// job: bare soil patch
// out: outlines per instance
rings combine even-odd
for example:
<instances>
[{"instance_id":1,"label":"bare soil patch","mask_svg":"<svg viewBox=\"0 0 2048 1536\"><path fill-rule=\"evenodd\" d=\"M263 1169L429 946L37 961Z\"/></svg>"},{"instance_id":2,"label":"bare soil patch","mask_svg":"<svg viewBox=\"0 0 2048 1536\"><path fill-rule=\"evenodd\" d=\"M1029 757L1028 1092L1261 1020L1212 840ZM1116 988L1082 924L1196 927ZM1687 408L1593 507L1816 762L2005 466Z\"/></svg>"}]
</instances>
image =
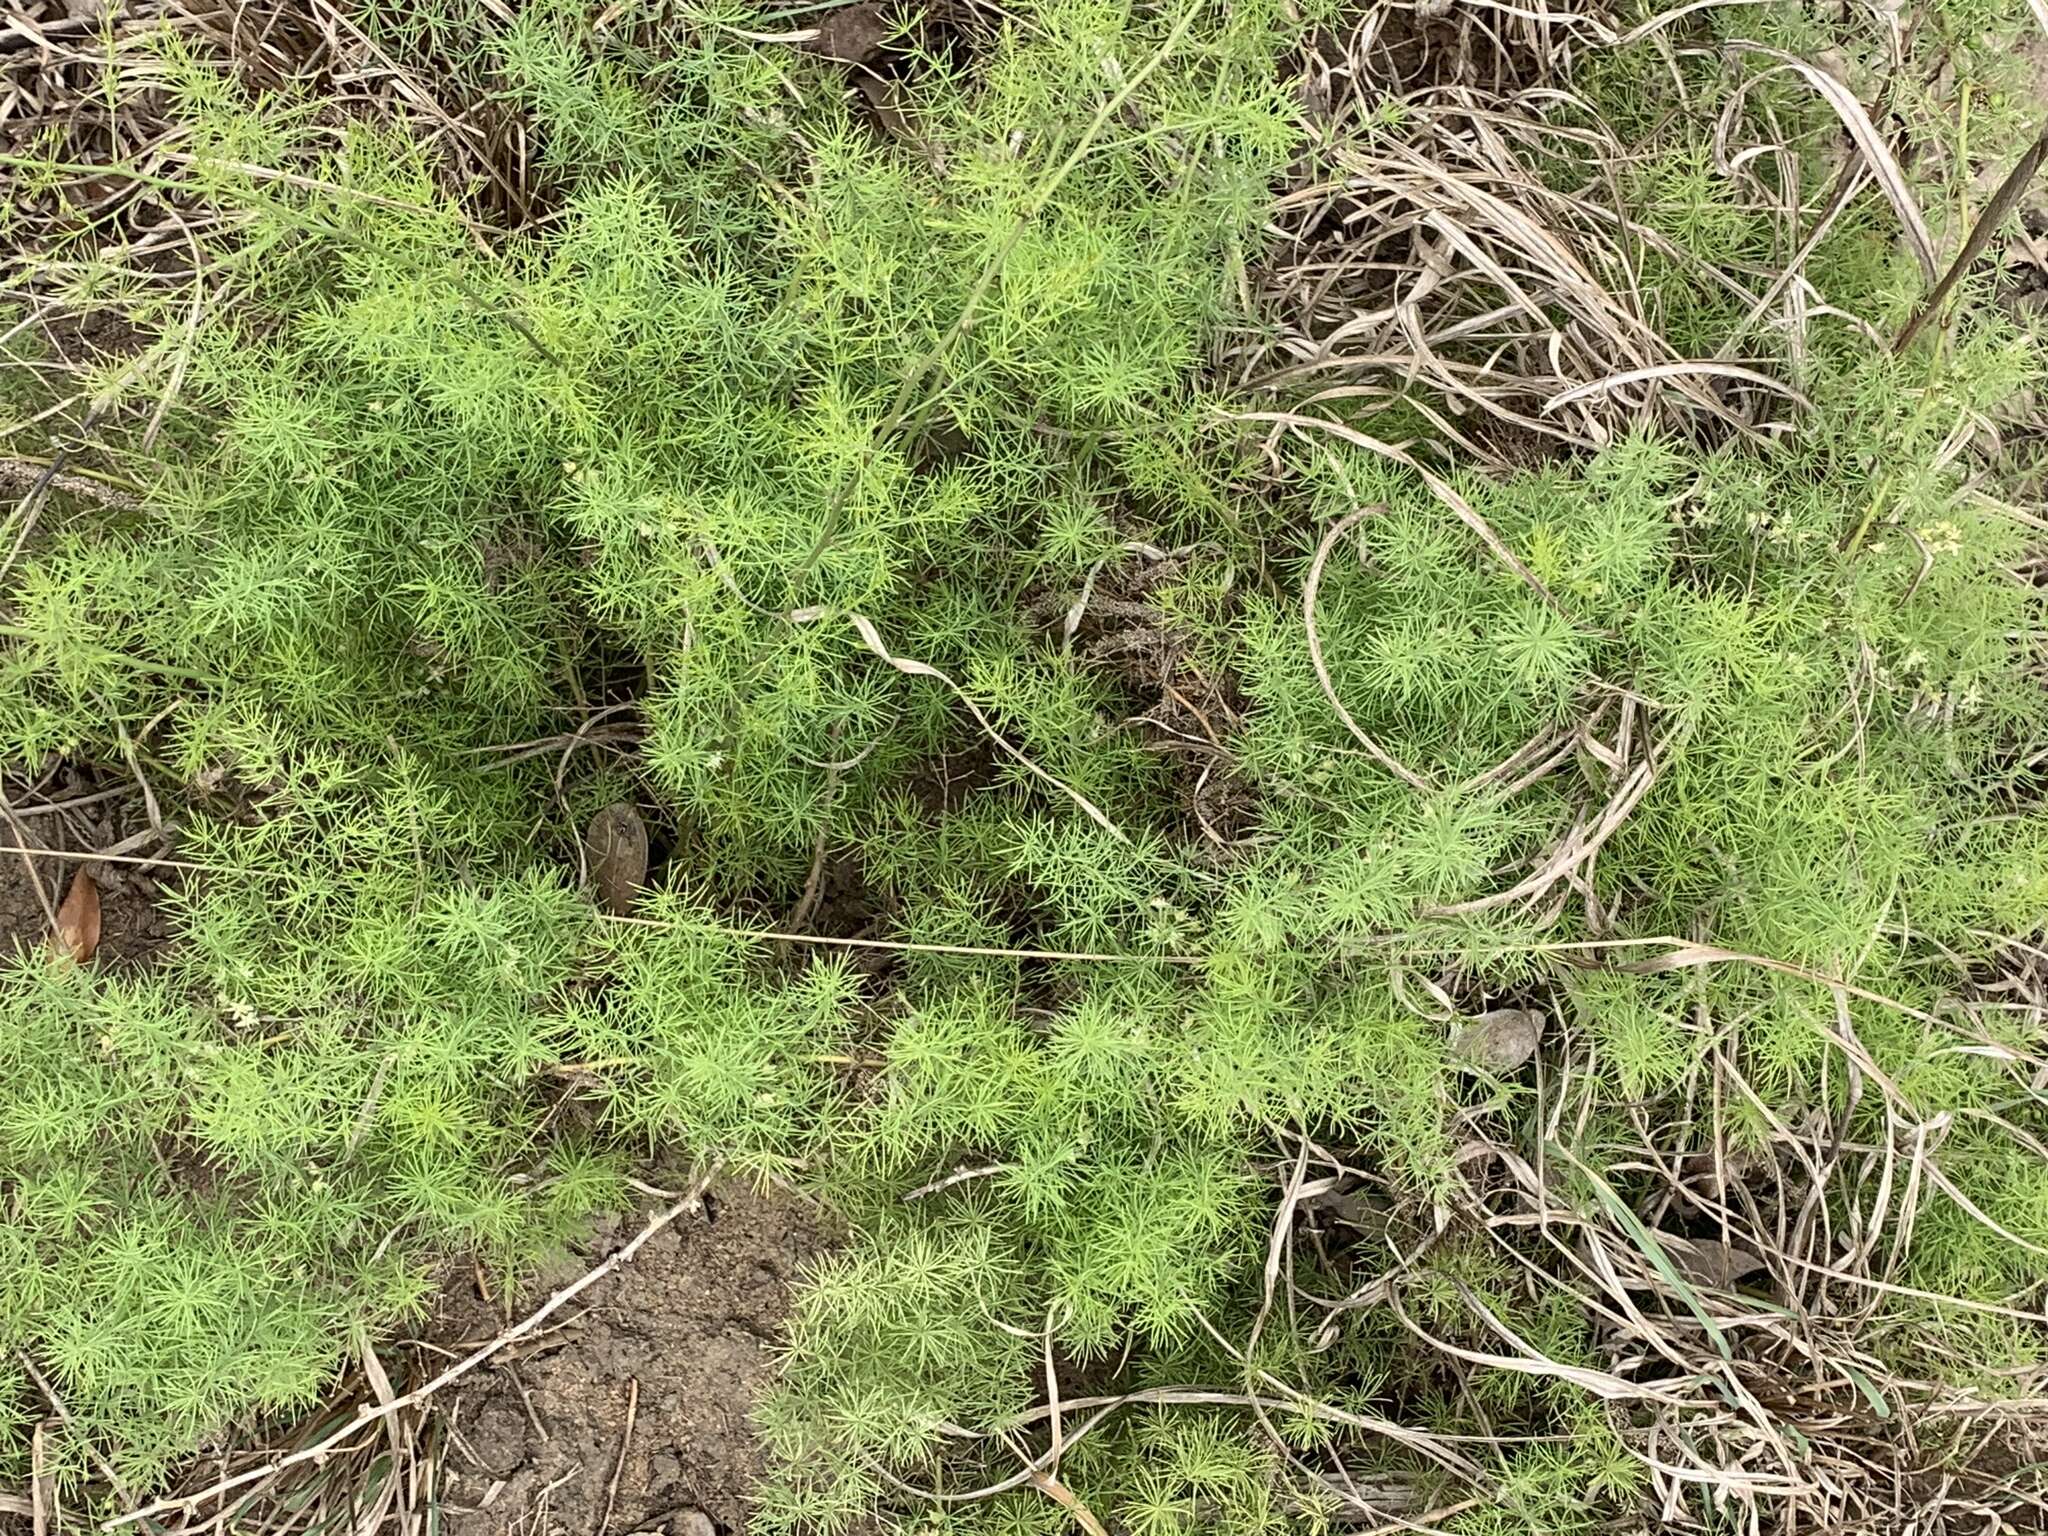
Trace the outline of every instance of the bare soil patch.
<instances>
[{"instance_id":1,"label":"bare soil patch","mask_svg":"<svg viewBox=\"0 0 2048 1536\"><path fill-rule=\"evenodd\" d=\"M589 1304L527 1345L505 1352L448 1406L451 1451L442 1511L444 1536L632 1536L736 1536L747 1529L750 1495L766 1464L749 1416L775 1370L775 1353L801 1267L832 1245L827 1219L796 1197L722 1185L707 1199L704 1214L680 1220L653 1239L632 1263L588 1292ZM475 1346L502 1329L506 1315L469 1284L449 1289L435 1333ZM638 1227L630 1222L603 1225L588 1244L587 1263L595 1263ZM574 1278L586 1264L582 1260L542 1279L551 1288Z\"/></svg>"}]
</instances>

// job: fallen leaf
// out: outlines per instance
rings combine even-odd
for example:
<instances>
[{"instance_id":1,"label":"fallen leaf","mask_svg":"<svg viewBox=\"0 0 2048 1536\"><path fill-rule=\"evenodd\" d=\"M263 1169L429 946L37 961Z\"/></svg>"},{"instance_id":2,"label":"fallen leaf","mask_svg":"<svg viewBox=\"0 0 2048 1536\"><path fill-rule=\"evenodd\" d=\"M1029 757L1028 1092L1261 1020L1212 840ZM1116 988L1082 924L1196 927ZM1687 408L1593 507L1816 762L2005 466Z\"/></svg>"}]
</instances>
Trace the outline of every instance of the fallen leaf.
<instances>
[{"instance_id":1,"label":"fallen leaf","mask_svg":"<svg viewBox=\"0 0 2048 1536\"><path fill-rule=\"evenodd\" d=\"M1649 1235L1674 1274L1686 1284L1710 1290L1731 1291L1741 1282L1768 1271L1768 1260L1747 1244L1711 1238L1690 1238L1661 1228L1649 1230ZM1659 1290L1661 1279L1648 1259L1636 1258L1619 1278L1632 1289ZM1593 1264L1592 1249L1582 1233L1576 1244L1578 1254L1589 1267Z\"/></svg>"},{"instance_id":2,"label":"fallen leaf","mask_svg":"<svg viewBox=\"0 0 2048 1536\"><path fill-rule=\"evenodd\" d=\"M1461 1018L1452 1027L1450 1050L1468 1064L1497 1075L1515 1071L1528 1062L1540 1043L1546 1020L1540 1010L1509 1008L1492 1010L1473 1017Z\"/></svg>"},{"instance_id":3,"label":"fallen leaf","mask_svg":"<svg viewBox=\"0 0 2048 1536\"><path fill-rule=\"evenodd\" d=\"M1747 1245L1714 1239L1689 1238L1660 1230L1655 1235L1680 1273L1696 1284L1724 1290L1732 1287L1735 1283L1768 1267L1765 1258Z\"/></svg>"},{"instance_id":4,"label":"fallen leaf","mask_svg":"<svg viewBox=\"0 0 2048 1536\"><path fill-rule=\"evenodd\" d=\"M598 900L605 911L615 916L628 915L645 884L648 867L649 847L646 826L634 805L620 801L599 811L592 819L585 837L586 857Z\"/></svg>"},{"instance_id":5,"label":"fallen leaf","mask_svg":"<svg viewBox=\"0 0 2048 1536\"><path fill-rule=\"evenodd\" d=\"M53 948L81 965L88 962L97 950L102 935L102 915L100 894L96 883L86 869L80 869L74 876L68 890L56 912L56 928L51 941Z\"/></svg>"}]
</instances>

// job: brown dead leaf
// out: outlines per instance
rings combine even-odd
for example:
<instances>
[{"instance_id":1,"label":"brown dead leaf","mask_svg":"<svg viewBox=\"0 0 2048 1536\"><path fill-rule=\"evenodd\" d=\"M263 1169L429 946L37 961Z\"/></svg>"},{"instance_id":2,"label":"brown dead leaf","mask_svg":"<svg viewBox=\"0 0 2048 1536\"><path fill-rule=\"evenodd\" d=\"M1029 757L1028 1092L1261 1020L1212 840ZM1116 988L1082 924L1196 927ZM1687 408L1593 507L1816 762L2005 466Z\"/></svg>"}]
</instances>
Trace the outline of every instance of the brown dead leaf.
<instances>
[{"instance_id":1,"label":"brown dead leaf","mask_svg":"<svg viewBox=\"0 0 2048 1536\"><path fill-rule=\"evenodd\" d=\"M74 876L68 890L56 912L56 928L50 942L54 950L80 964L90 961L99 946L102 932L102 915L100 894L96 883L88 871L81 868Z\"/></svg>"},{"instance_id":2,"label":"brown dead leaf","mask_svg":"<svg viewBox=\"0 0 2048 1536\"><path fill-rule=\"evenodd\" d=\"M599 811L593 818L586 833L585 846L590 875L601 907L613 916L627 916L645 885L648 867L649 845L646 825L635 807L627 802L618 802Z\"/></svg>"},{"instance_id":3,"label":"brown dead leaf","mask_svg":"<svg viewBox=\"0 0 2048 1536\"><path fill-rule=\"evenodd\" d=\"M1452 1052L1473 1067L1498 1075L1514 1072L1531 1060L1540 1042L1546 1021L1540 1010L1510 1008L1493 1010L1454 1022L1450 1043Z\"/></svg>"},{"instance_id":4,"label":"brown dead leaf","mask_svg":"<svg viewBox=\"0 0 2048 1536\"><path fill-rule=\"evenodd\" d=\"M1648 1233L1678 1279L1702 1290L1732 1293L1739 1284L1769 1272L1768 1260L1748 1243L1711 1238L1692 1238L1660 1227ZM1606 1259L1617 1267L1619 1281L1630 1290L1671 1294L1671 1283L1641 1251L1632 1247L1607 1248ZM1595 1268L1594 1249L1582 1231L1574 1248L1589 1270Z\"/></svg>"},{"instance_id":5,"label":"brown dead leaf","mask_svg":"<svg viewBox=\"0 0 2048 1536\"><path fill-rule=\"evenodd\" d=\"M1660 1230L1654 1235L1679 1273L1696 1285L1725 1290L1742 1280L1768 1267L1765 1258L1747 1245L1714 1239L1689 1238Z\"/></svg>"}]
</instances>

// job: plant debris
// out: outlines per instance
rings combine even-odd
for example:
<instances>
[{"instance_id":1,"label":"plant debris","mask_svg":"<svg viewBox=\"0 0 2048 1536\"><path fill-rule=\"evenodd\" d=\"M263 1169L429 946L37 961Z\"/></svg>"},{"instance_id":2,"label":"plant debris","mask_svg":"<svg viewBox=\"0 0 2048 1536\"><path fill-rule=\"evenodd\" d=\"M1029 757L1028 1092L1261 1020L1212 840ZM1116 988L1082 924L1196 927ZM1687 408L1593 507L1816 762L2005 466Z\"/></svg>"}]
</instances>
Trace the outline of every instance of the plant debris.
<instances>
[{"instance_id":1,"label":"plant debris","mask_svg":"<svg viewBox=\"0 0 2048 1536\"><path fill-rule=\"evenodd\" d=\"M72 878L65 895L56 912L56 924L51 941L56 952L81 965L92 959L99 946L102 930L101 902L98 886L88 870L80 869Z\"/></svg>"},{"instance_id":2,"label":"plant debris","mask_svg":"<svg viewBox=\"0 0 2048 1536\"><path fill-rule=\"evenodd\" d=\"M619 802L605 808L592 817L585 839L585 852L591 877L602 909L615 916L628 916L647 883L649 844L646 826L637 809L631 803Z\"/></svg>"}]
</instances>

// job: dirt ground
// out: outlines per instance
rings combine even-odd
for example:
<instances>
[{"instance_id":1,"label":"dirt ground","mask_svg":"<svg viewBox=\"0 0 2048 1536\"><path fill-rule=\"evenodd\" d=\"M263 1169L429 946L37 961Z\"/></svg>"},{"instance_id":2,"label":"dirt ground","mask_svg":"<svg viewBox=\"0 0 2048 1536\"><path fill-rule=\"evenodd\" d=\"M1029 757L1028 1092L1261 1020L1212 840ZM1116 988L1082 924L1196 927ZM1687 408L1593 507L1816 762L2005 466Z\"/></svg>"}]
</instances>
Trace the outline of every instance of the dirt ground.
<instances>
[{"instance_id":1,"label":"dirt ground","mask_svg":"<svg viewBox=\"0 0 2048 1536\"><path fill-rule=\"evenodd\" d=\"M701 1217L684 1217L652 1240L633 1262L577 1300L562 1323L483 1368L448 1406L449 1454L441 1524L445 1536L635 1536L737 1536L747 1528L749 1490L765 1465L750 1424L751 1408L772 1377L780 1331L801 1267L831 1245L825 1220L795 1197L730 1186L714 1190ZM446 1293L434 1333L475 1347L503 1329L505 1316L466 1284ZM586 1254L541 1282L553 1287L570 1281L640 1230L632 1219L594 1233Z\"/></svg>"},{"instance_id":2,"label":"dirt ground","mask_svg":"<svg viewBox=\"0 0 2048 1536\"><path fill-rule=\"evenodd\" d=\"M155 887L147 877L105 863L85 863L73 858L38 857L31 860L13 851L0 852L0 956L10 955L17 948L40 948L51 935L43 900L56 908L81 870L87 870L99 889L102 929L95 961L102 966L146 962L168 937L165 920L155 903ZM73 846L73 839L44 837L45 823L24 820L19 831L0 820L0 848ZM41 885L41 897L28 869L31 861Z\"/></svg>"}]
</instances>

